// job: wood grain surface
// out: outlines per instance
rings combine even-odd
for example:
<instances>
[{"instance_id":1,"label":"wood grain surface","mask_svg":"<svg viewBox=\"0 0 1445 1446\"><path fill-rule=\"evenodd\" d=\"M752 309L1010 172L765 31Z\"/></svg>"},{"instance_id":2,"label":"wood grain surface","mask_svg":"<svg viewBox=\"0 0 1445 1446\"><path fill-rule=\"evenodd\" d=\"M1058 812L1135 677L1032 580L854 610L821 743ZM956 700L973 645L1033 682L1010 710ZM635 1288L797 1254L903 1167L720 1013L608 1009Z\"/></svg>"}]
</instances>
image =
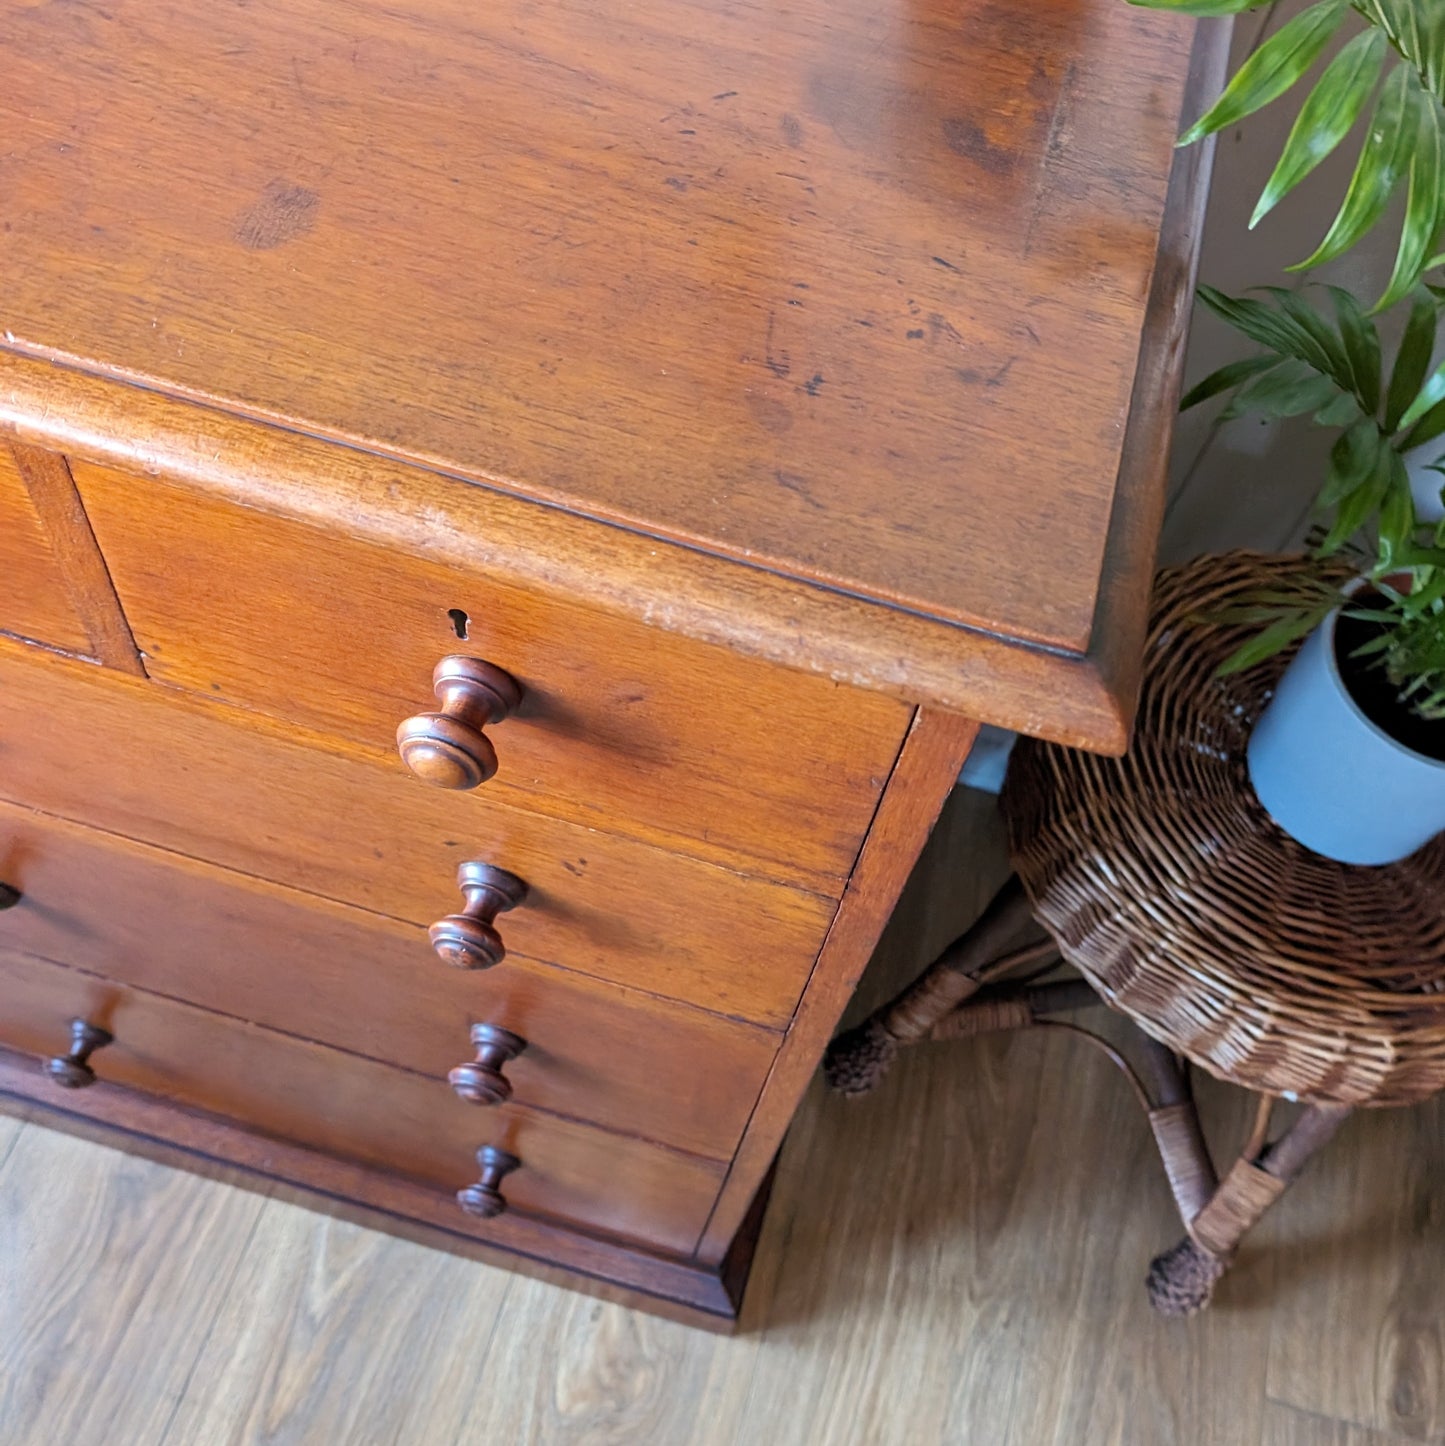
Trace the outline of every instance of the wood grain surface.
<instances>
[{"instance_id":1,"label":"wood grain surface","mask_svg":"<svg viewBox=\"0 0 1445 1446\"><path fill-rule=\"evenodd\" d=\"M1415 1441L1445 1442L1445 1151L1441 1099L1419 1109L1372 1111L1346 1125L1346 1133L1316 1160L1297 1188L1302 1198L1295 1207L1296 1234L1281 1252L1278 1265L1303 1309L1318 1311L1321 1321L1368 1322L1368 1330L1324 1330L1311 1342L1303 1334L1283 1336L1271 1344L1268 1378L1270 1396L1294 1407Z\"/></svg>"},{"instance_id":2,"label":"wood grain surface","mask_svg":"<svg viewBox=\"0 0 1445 1446\"><path fill-rule=\"evenodd\" d=\"M8 9L0 26L6 109L21 137L4 163L16 218L2 240L8 290L0 317L11 346L56 353L394 454L424 458L487 483L910 609L1079 652L1088 647L1185 79L1193 22L1093 0L1020 8L982 0L962 10L931 0L888 11L867 0L785 9L745 1L537 6L437 0L423 8L266 1L232 9L130 2L102 12L41 6Z\"/></svg>"},{"instance_id":3,"label":"wood grain surface","mask_svg":"<svg viewBox=\"0 0 1445 1446\"><path fill-rule=\"evenodd\" d=\"M523 1036L529 1047L505 1070L519 1104L572 1116L723 1161L731 1159L781 1039L770 1032L512 956L484 973L452 969L436 958L423 930L321 901L0 803L0 879L22 892L20 902L0 918L0 943L83 971L429 1076L442 1088L450 1070L474 1057L468 1034L472 1023L496 1024ZM477 1106L476 1128L485 1129L489 1112Z\"/></svg>"},{"instance_id":4,"label":"wood grain surface","mask_svg":"<svg viewBox=\"0 0 1445 1446\"><path fill-rule=\"evenodd\" d=\"M137 1441L161 1441L192 1372L196 1346L206 1338L216 1301L223 1298L249 1248L265 1203L195 1178L52 1133L26 1129L0 1164L0 1278L4 1287L4 1308L0 1310L0 1419L11 1442L125 1438ZM50 1232L60 1219L67 1220L63 1241Z\"/></svg>"},{"instance_id":5,"label":"wood grain surface","mask_svg":"<svg viewBox=\"0 0 1445 1446\"><path fill-rule=\"evenodd\" d=\"M0 988L5 999L0 1044L40 1060L64 1050L70 1017L79 1015L112 1031L116 1040L95 1058L97 1081L84 1095L101 1092L108 1082L233 1120L258 1133L385 1169L449 1196L478 1177L474 1151L486 1143L508 1149L524 1162L506 1181L505 1196L517 1212L632 1242L684 1259L691 1254L721 1182L722 1165L511 1104L482 1112L458 1099L446 1084L111 982L23 953L0 949Z\"/></svg>"},{"instance_id":6,"label":"wood grain surface","mask_svg":"<svg viewBox=\"0 0 1445 1446\"><path fill-rule=\"evenodd\" d=\"M790 1019L835 909L827 899L504 805L490 794L458 795L418 786L403 774L393 756L346 757L325 746L327 739L168 690L156 689L0 640L0 797L424 927L460 906L457 863L477 857L514 871L530 885L527 903L500 920L504 940L512 952L778 1028Z\"/></svg>"},{"instance_id":7,"label":"wood grain surface","mask_svg":"<svg viewBox=\"0 0 1445 1446\"><path fill-rule=\"evenodd\" d=\"M152 676L379 748L393 746L399 723L437 707L431 675L440 658L455 653L481 658L509 672L526 690L517 712L487 732L501 760L498 773L477 793L731 864L760 863L775 873L814 880L846 876L907 726L910 712L892 700L774 667L589 610L554 594L512 589L477 571L443 568L329 532L231 507L205 495L77 463L77 481ZM453 610L465 615L466 640L458 639Z\"/></svg>"},{"instance_id":8,"label":"wood grain surface","mask_svg":"<svg viewBox=\"0 0 1445 1446\"><path fill-rule=\"evenodd\" d=\"M1418 1168L1437 1194L1445 1190L1445 1099L1420 1107L1408 1135L1382 1110L1355 1121L1248 1240L1211 1313L1163 1326L1143 1299L1147 1257L1176 1239L1177 1217L1146 1129L1122 1082L1097 1055L1069 1038L1038 1034L908 1050L879 1094L853 1103L810 1091L783 1155L740 1337L720 1339L508 1274L436 1255L274 1202L266 1204L235 1271L223 1280L155 1281L123 1248L94 1247L97 1276L157 1323L204 1318L204 1329L177 1333L174 1356L107 1355L137 1343L116 1321L83 1360L53 1339L23 1334L16 1312L0 1312L0 1352L18 1386L64 1367L85 1391L55 1392L12 1433L13 1446L43 1446L95 1403L112 1435L170 1446L299 1446L358 1437L380 1446L458 1446L485 1438L557 1446L687 1442L691 1446L977 1446L1401 1446L1445 1440L1437 1431L1374 1429L1323 1415L1338 1370L1373 1372L1374 1341L1390 1336L1394 1248L1423 1281L1445 1272L1445 1238L1408 1188L1416 1131L1429 1142ZM66 1281L88 1196L48 1191L44 1181L85 1177L95 1194L176 1178L164 1170L26 1126L29 1151L0 1166L0 1201L20 1226L0 1235L0 1277L13 1277L22 1240L28 1295L43 1296ZM998 882L993 802L965 791L951 801L857 1000L865 1012L952 936ZM1237 1095L1205 1081L1201 1096L1211 1139L1226 1149L1248 1130L1248 1107ZM1358 1252L1323 1316L1313 1277L1338 1267L1328 1244L1336 1233ZM242 1240L252 1230L251 1199L217 1184L203 1188ZM1297 1360L1289 1407L1270 1400L1283 1352ZM142 1430L157 1399L175 1402L175 1423L159 1434ZM178 1399L163 1392L174 1364L191 1365ZM427 1296L445 1335L428 1333Z\"/></svg>"},{"instance_id":9,"label":"wood grain surface","mask_svg":"<svg viewBox=\"0 0 1445 1446\"><path fill-rule=\"evenodd\" d=\"M815 968L813 977L775 1060L700 1247L700 1257L709 1264L722 1260L741 1224L855 986L872 954L958 775L954 759L966 756L977 733L977 725L950 715L921 711L917 716Z\"/></svg>"},{"instance_id":10,"label":"wood grain surface","mask_svg":"<svg viewBox=\"0 0 1445 1446\"><path fill-rule=\"evenodd\" d=\"M89 640L89 652L108 667L143 678L145 669L66 461L54 452L17 443L10 450L55 558L63 587Z\"/></svg>"},{"instance_id":11,"label":"wood grain surface","mask_svg":"<svg viewBox=\"0 0 1445 1446\"><path fill-rule=\"evenodd\" d=\"M1266 1411L1262 1446L1407 1446L1408 1441L1423 1439L1383 1435L1359 1426L1317 1415L1297 1411L1271 1402Z\"/></svg>"},{"instance_id":12,"label":"wood grain surface","mask_svg":"<svg viewBox=\"0 0 1445 1446\"><path fill-rule=\"evenodd\" d=\"M63 572L15 461L15 450L0 443L0 630L88 657L93 652L90 638L70 599Z\"/></svg>"},{"instance_id":13,"label":"wood grain surface","mask_svg":"<svg viewBox=\"0 0 1445 1446\"><path fill-rule=\"evenodd\" d=\"M1114 522L1118 543L1100 580L1102 626L1084 656L1021 645L996 635L889 608L685 548L661 547L647 536L480 487L461 487L442 475L0 348L0 432L107 468L184 483L243 507L330 528L341 515L350 535L402 555L584 602L592 608L756 658L913 703L929 705L1072 745L1121 753L1130 735L1153 543L1132 515L1162 483L1146 465L1130 469ZM1200 55L1205 78L1217 50L1216 44ZM1187 276L1186 258L1176 258L1175 277Z\"/></svg>"},{"instance_id":14,"label":"wood grain surface","mask_svg":"<svg viewBox=\"0 0 1445 1446\"><path fill-rule=\"evenodd\" d=\"M708 1330L726 1332L735 1328L738 1298L717 1275L688 1262L540 1217L509 1211L484 1222L457 1209L456 1196L390 1171L289 1142L170 1099L125 1088L58 1091L35 1066L35 1058L0 1046L0 1109L20 1119L230 1185L471 1259L482 1261L600 1299L621 1303Z\"/></svg>"},{"instance_id":15,"label":"wood grain surface","mask_svg":"<svg viewBox=\"0 0 1445 1446\"><path fill-rule=\"evenodd\" d=\"M238 1269L197 1298L154 1278L121 1237L111 1245L87 1234L97 1276L176 1343L169 1354L148 1356L118 1318L96 1329L86 1358L0 1309L5 1379L32 1401L6 1446L49 1446L72 1422L96 1432L95 1399L110 1435L168 1446L309 1446L312 1441L365 1439L369 1446L459 1446L480 1439L601 1446L673 1441L698 1446L977 1446L1400 1446L1443 1439L1421 1431L1374 1430L1323 1416L1338 1365L1369 1370L1376 1339L1390 1333L1389 1250L1403 1248L1416 1275L1440 1278L1442 1235L1408 1189L1410 1139L1381 1111L1354 1122L1249 1240L1210 1314L1163 1326L1143 1298L1146 1260L1177 1236L1177 1218L1144 1125L1124 1086L1095 1053L1069 1039L1044 1034L924 1047L906 1054L879 1095L853 1103L810 1092L785 1150L740 1337L720 1339L515 1276L431 1253L272 1201L254 1219L253 1200L221 1185L198 1186L245 1247ZM76 1240L95 1195L176 1180L170 1172L27 1125L28 1152L0 1166L0 1207L16 1225L0 1232L0 1280L24 1278L30 1298L70 1285ZM963 793L947 809L911 892L859 994L865 1011L962 926L997 881L991 801ZM1331 1233L1359 1241L1388 1236L1332 1295L1328 1317L1310 1278L1328 1270ZM1248 1109L1232 1094L1206 1082L1202 1100L1211 1137L1224 1149L1248 1129ZM1427 1145L1420 1171L1445 1190L1445 1100L1414 1111ZM1283 1350L1297 1358L1290 1406L1271 1402L1264 1392ZM147 1432L158 1399L175 1405L169 1428ZM49 1182L81 1178L91 1192L54 1191ZM169 1240L187 1242L190 1228L181 1214ZM206 1329L173 1329L203 1311ZM163 1386L184 1368L179 1398ZM1361 1192L1341 1203L1334 1180Z\"/></svg>"}]
</instances>

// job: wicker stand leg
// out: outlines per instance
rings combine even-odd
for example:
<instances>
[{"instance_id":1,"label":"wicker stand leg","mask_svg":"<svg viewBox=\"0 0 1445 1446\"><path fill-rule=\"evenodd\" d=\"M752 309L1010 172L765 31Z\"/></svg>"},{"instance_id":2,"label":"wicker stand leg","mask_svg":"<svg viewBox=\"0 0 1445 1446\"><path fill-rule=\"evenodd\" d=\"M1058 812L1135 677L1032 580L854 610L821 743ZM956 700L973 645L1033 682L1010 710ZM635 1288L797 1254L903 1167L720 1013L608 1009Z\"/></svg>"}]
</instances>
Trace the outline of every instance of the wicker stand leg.
<instances>
[{"instance_id":1,"label":"wicker stand leg","mask_svg":"<svg viewBox=\"0 0 1445 1446\"><path fill-rule=\"evenodd\" d=\"M999 953L1020 934L1032 918L1029 902L1016 876L1006 884L972 928L949 946L912 985L856 1028L838 1037L828 1050L824 1066L828 1083L847 1097L867 1094L880 1083L901 1047L926 1039L940 1022L989 982L1010 970L1057 954L1053 945L1048 942L999 958Z\"/></svg>"},{"instance_id":2,"label":"wicker stand leg","mask_svg":"<svg viewBox=\"0 0 1445 1446\"><path fill-rule=\"evenodd\" d=\"M1215 1285L1226 1271L1241 1240L1302 1170L1309 1159L1331 1139L1352 1110L1343 1106L1308 1106L1284 1135L1254 1160L1247 1149L1197 1213L1184 1213L1188 1234L1179 1244L1152 1261L1146 1287L1154 1308L1166 1316L1192 1315L1209 1304Z\"/></svg>"}]
</instances>

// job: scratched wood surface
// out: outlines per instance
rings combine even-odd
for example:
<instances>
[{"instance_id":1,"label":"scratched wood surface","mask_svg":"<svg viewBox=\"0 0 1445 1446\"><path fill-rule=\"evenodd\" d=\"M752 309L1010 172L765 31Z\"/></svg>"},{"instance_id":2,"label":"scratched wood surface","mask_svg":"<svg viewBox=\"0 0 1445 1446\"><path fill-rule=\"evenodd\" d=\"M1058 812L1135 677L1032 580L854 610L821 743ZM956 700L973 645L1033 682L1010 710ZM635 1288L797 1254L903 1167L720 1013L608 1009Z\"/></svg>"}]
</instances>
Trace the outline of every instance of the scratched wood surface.
<instances>
[{"instance_id":1,"label":"scratched wood surface","mask_svg":"<svg viewBox=\"0 0 1445 1446\"><path fill-rule=\"evenodd\" d=\"M914 0L902 6L867 0L674 0L384 4L369 0L265 0L221 8L185 0L118 0L107 7L18 4L0 10L0 186L8 198L0 327L8 346L57 355L439 465L474 479L884 601L1082 653L1090 638L1194 24L1103 0Z\"/></svg>"},{"instance_id":2,"label":"scratched wood surface","mask_svg":"<svg viewBox=\"0 0 1445 1446\"><path fill-rule=\"evenodd\" d=\"M101 1437L165 1446L307 1446L323 1439L377 1446L458 1446L477 1441L712 1446L966 1446L1394 1446L1444 1442L1445 1359L1430 1293L1445 1273L1445 1236L1434 1200L1445 1191L1445 1107L1359 1118L1251 1239L1210 1315L1172 1326L1150 1316L1140 1284L1147 1257L1178 1234L1165 1183L1128 1090L1096 1055L1069 1038L1021 1036L921 1049L904 1058L880 1095L850 1105L813 1091L786 1148L740 1337L701 1334L206 1182L0 1116L0 1423L7 1446ZM969 793L956 798L864 990L882 993L965 918L998 876L989 804ZM1248 1113L1230 1093L1210 1087L1204 1105L1216 1139L1236 1137Z\"/></svg>"}]
</instances>

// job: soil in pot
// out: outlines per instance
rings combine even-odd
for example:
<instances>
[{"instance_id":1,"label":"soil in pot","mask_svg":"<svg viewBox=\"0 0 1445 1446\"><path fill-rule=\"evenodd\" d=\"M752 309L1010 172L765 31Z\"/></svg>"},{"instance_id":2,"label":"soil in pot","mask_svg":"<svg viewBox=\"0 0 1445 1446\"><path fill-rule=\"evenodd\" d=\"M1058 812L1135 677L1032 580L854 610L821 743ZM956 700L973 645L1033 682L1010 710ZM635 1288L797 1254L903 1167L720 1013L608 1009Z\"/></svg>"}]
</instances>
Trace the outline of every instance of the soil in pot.
<instances>
[{"instance_id":1,"label":"soil in pot","mask_svg":"<svg viewBox=\"0 0 1445 1446\"><path fill-rule=\"evenodd\" d=\"M1357 650L1379 637L1384 630L1383 625L1351 616L1346 610L1337 620L1335 632L1335 656L1340 675L1351 698L1370 721L1401 745L1432 760L1445 762L1445 722L1424 720L1406 703L1402 703L1376 653L1364 658L1354 656ZM1370 607L1376 602L1376 597L1365 595L1356 599L1361 606Z\"/></svg>"}]
</instances>

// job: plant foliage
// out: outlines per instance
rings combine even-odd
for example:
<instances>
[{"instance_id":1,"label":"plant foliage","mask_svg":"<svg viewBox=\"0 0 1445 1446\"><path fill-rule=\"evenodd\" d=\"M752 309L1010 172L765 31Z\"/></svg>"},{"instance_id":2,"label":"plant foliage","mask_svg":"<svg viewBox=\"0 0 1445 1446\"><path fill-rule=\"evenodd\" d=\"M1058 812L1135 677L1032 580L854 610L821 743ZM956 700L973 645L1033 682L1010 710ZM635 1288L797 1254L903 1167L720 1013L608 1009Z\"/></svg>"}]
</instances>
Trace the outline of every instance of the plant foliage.
<instances>
[{"instance_id":1,"label":"plant foliage","mask_svg":"<svg viewBox=\"0 0 1445 1446\"><path fill-rule=\"evenodd\" d=\"M1363 20L1365 27L1344 44L1323 67L1302 104L1279 159L1262 192L1249 225L1253 226L1343 142L1362 115L1367 117L1359 156L1340 207L1315 251L1292 270L1307 270L1347 252L1380 221L1394 192L1407 183L1407 199L1393 273L1374 310L1384 310L1411 294L1427 270L1445 263L1433 250L1445 217L1445 0L1317 0L1259 46L1239 68L1216 103L1184 133L1179 144L1188 144L1241 121L1290 90L1315 69L1345 25ZM1152 8L1205 16L1233 14L1258 8L1268 0L1132 0Z\"/></svg>"},{"instance_id":2,"label":"plant foliage","mask_svg":"<svg viewBox=\"0 0 1445 1446\"><path fill-rule=\"evenodd\" d=\"M1431 527L1418 518L1403 454L1441 440L1436 466L1445 477L1445 365L1433 368L1441 302L1427 288L1417 288L1400 344L1386 378L1378 329L1349 291L1329 286L1330 311L1325 312L1304 295L1273 287L1263 289L1268 300L1232 297L1203 286L1198 293L1204 304L1264 349L1259 355L1221 368L1193 388L1180 405L1186 409L1214 396L1229 396L1225 414L1282 417L1306 414L1337 433L1318 498L1326 529L1315 550L1322 557L1334 556L1364 534L1374 545L1362 568L1382 600L1369 608L1357 607L1330 585L1303 599L1296 593L1257 597L1229 618L1261 629L1228 663L1230 672L1254 665L1309 633L1336 605L1379 625L1383 631L1362 652L1384 668L1403 699L1426 719L1445 721L1445 521Z\"/></svg>"}]
</instances>

